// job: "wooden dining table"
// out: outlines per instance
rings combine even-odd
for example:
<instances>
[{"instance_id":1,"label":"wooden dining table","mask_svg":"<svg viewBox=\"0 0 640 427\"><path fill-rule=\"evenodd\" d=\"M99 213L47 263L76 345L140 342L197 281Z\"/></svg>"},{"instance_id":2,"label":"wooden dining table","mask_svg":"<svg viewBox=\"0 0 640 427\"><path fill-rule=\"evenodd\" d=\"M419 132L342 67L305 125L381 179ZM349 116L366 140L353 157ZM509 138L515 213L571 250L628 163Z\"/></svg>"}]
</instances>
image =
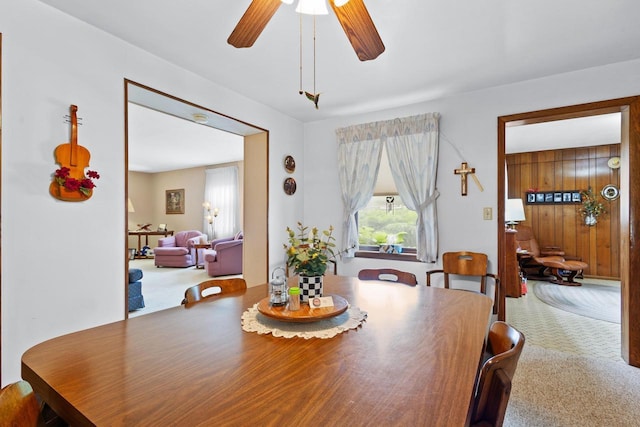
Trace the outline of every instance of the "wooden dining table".
<instances>
[{"instance_id":1,"label":"wooden dining table","mask_svg":"<svg viewBox=\"0 0 640 427\"><path fill-rule=\"evenodd\" d=\"M32 347L22 356L22 376L51 407L72 426L197 426L201 425L346 426L378 425L383 426L462 426L466 423L493 303L488 297L465 291L373 281L361 281L357 278L327 275L324 281L325 293L343 296L350 305L368 313L362 325L327 339L286 338L242 331L241 314L267 296L267 285L212 298L188 307L181 306L57 337Z\"/></svg>"}]
</instances>

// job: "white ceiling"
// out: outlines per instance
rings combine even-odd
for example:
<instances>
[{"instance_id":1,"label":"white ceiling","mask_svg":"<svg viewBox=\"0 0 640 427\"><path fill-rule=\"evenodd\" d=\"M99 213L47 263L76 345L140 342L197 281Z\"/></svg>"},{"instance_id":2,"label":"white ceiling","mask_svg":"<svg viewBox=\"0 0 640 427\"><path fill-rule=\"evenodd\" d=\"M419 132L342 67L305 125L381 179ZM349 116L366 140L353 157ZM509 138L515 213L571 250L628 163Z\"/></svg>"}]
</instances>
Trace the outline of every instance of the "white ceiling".
<instances>
[{"instance_id":1,"label":"white ceiling","mask_svg":"<svg viewBox=\"0 0 640 427\"><path fill-rule=\"evenodd\" d=\"M217 114L189 103L180 101L129 82L127 86L128 108L128 169L132 171L152 173L239 161L244 158L244 144L243 135L250 135L262 131L248 125ZM201 114L207 123L200 124L193 121L196 114Z\"/></svg>"},{"instance_id":2,"label":"white ceiling","mask_svg":"<svg viewBox=\"0 0 640 427\"><path fill-rule=\"evenodd\" d=\"M128 109L129 171L152 173L239 161L243 160L244 152L244 142L243 137L191 121L130 102Z\"/></svg>"},{"instance_id":3,"label":"white ceiling","mask_svg":"<svg viewBox=\"0 0 640 427\"><path fill-rule=\"evenodd\" d=\"M570 148L614 144L621 143L621 112L601 115L518 126L506 127L505 137L506 153L512 153L538 151L562 148Z\"/></svg>"},{"instance_id":4,"label":"white ceiling","mask_svg":"<svg viewBox=\"0 0 640 427\"><path fill-rule=\"evenodd\" d=\"M457 93L617 62L640 58L640 0L540 0L532 1L496 0L481 1L463 0L364 0L387 50L374 61L359 62L334 14L317 17L317 58L316 91L321 92L318 111L304 96L299 95L299 18L292 5L282 4L252 48L237 49L227 44L226 40L251 0L192 0L185 2L169 0L40 0L184 68L305 122L346 114L364 112L424 101ZM313 91L313 59L309 55L304 64L304 90ZM308 34L304 41L304 51L311 56L313 39ZM311 28L311 21L305 20L305 28Z\"/></svg>"},{"instance_id":5,"label":"white ceiling","mask_svg":"<svg viewBox=\"0 0 640 427\"><path fill-rule=\"evenodd\" d=\"M640 0L537 0L533 2L506 0L473 1L469 0L364 0L387 50L374 61L359 62L334 14L317 17L317 54L315 91L321 93L319 109L299 93L299 16L294 11L295 5L282 4L252 48L237 49L227 44L226 40L251 0L192 0L185 2L162 0L39 0L143 49L208 79L304 122L314 121L347 114L360 113L426 101L459 93L612 63L640 58ZM312 34L304 31L303 90L314 92ZM149 160L163 140L162 134L149 129L139 132L156 133L139 152ZM572 134L577 130L587 130L586 126L571 127L570 141L581 141L602 131L590 130L582 135ZM508 141L510 151L530 151L514 146L520 133L512 127ZM313 26L310 17L305 17L303 24L307 30ZM178 159L187 149L163 158ZM226 144L215 152L224 153L230 145ZM526 137L539 142L540 136ZM560 126L560 121L547 126Z\"/></svg>"}]
</instances>

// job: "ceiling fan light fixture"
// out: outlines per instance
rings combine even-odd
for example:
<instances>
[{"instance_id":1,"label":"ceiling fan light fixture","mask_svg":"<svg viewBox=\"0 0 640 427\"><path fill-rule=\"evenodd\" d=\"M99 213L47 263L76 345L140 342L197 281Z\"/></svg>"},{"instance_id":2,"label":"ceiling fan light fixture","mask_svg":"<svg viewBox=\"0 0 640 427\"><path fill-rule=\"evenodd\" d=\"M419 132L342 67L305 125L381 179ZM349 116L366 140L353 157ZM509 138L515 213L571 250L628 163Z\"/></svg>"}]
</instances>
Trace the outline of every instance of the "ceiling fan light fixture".
<instances>
[{"instance_id":1,"label":"ceiling fan light fixture","mask_svg":"<svg viewBox=\"0 0 640 427\"><path fill-rule=\"evenodd\" d=\"M292 4L294 0L281 0L281 2L288 5Z\"/></svg>"},{"instance_id":2,"label":"ceiling fan light fixture","mask_svg":"<svg viewBox=\"0 0 640 427\"><path fill-rule=\"evenodd\" d=\"M345 4L349 2L349 0L334 0L334 3L336 7L340 7L345 5Z\"/></svg>"},{"instance_id":3,"label":"ceiling fan light fixture","mask_svg":"<svg viewBox=\"0 0 640 427\"><path fill-rule=\"evenodd\" d=\"M298 13L312 15L326 15L329 13L328 10L326 0L299 0L295 11Z\"/></svg>"}]
</instances>

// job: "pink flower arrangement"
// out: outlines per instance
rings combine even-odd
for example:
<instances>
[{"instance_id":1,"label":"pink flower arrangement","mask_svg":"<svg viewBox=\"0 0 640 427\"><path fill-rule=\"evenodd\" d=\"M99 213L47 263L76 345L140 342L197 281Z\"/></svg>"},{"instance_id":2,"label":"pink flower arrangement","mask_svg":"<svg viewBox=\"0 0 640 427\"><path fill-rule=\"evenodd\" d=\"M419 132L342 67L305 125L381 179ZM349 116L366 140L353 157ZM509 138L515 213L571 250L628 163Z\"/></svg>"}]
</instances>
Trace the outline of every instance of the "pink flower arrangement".
<instances>
[{"instance_id":1,"label":"pink flower arrangement","mask_svg":"<svg viewBox=\"0 0 640 427\"><path fill-rule=\"evenodd\" d=\"M98 172L90 170L87 171L87 177L81 179L77 179L69 176L70 174L70 169L66 167L61 168L56 170L54 176L56 183L69 191L79 191L86 196L90 196L92 190L95 186L94 179L99 179L100 177Z\"/></svg>"}]
</instances>

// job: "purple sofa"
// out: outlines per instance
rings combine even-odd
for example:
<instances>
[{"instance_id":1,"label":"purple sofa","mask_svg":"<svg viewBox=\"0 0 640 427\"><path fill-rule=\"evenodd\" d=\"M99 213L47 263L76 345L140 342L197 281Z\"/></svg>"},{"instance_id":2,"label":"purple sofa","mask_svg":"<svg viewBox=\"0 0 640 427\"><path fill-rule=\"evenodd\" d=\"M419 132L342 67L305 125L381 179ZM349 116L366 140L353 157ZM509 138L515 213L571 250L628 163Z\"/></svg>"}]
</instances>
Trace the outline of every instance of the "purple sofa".
<instances>
[{"instance_id":1,"label":"purple sofa","mask_svg":"<svg viewBox=\"0 0 640 427\"><path fill-rule=\"evenodd\" d=\"M200 242L203 235L200 231L194 230L177 232L174 236L169 236L158 240L158 246L154 250L155 266L158 267L162 266L167 267L189 267L195 265L195 250L194 245Z\"/></svg>"},{"instance_id":2,"label":"purple sofa","mask_svg":"<svg viewBox=\"0 0 640 427\"><path fill-rule=\"evenodd\" d=\"M206 270L209 276L213 277L227 275L236 275L242 273L243 255L243 236L241 232L232 237L213 240L211 243L212 249L204 249L204 261Z\"/></svg>"}]
</instances>

